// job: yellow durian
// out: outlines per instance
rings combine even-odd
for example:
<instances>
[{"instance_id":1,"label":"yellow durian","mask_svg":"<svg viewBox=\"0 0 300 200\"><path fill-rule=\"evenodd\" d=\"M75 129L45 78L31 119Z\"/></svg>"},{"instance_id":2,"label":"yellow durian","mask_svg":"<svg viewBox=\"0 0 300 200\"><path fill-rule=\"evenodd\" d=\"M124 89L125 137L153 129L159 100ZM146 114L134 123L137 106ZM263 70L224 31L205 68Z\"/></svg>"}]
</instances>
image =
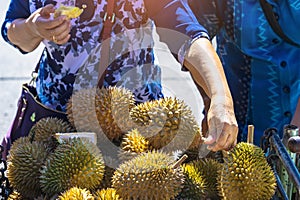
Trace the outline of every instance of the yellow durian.
<instances>
[{"instance_id":1,"label":"yellow durian","mask_svg":"<svg viewBox=\"0 0 300 200\"><path fill-rule=\"evenodd\" d=\"M259 147L249 143L241 142L236 145L233 149L228 152L224 152L224 163L221 168L219 172L218 181L218 186L220 194L224 200L240 199L251 200L270 200L274 194L276 189L276 179L274 173L268 163L265 157L263 150Z\"/></svg>"}]
</instances>

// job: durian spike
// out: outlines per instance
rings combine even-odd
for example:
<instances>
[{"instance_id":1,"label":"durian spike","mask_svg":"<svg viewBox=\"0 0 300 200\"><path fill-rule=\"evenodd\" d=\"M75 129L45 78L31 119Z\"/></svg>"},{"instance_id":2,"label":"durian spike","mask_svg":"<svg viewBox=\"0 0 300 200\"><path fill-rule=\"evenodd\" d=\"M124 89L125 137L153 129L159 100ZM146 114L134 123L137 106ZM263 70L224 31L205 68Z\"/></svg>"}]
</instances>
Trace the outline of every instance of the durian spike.
<instances>
[{"instance_id":1,"label":"durian spike","mask_svg":"<svg viewBox=\"0 0 300 200\"><path fill-rule=\"evenodd\" d=\"M185 153L181 158L172 165L172 168L175 169L181 165L188 157Z\"/></svg>"},{"instance_id":2,"label":"durian spike","mask_svg":"<svg viewBox=\"0 0 300 200\"><path fill-rule=\"evenodd\" d=\"M247 143L249 143L253 144L254 132L254 125L248 125L248 130L247 139Z\"/></svg>"}]
</instances>

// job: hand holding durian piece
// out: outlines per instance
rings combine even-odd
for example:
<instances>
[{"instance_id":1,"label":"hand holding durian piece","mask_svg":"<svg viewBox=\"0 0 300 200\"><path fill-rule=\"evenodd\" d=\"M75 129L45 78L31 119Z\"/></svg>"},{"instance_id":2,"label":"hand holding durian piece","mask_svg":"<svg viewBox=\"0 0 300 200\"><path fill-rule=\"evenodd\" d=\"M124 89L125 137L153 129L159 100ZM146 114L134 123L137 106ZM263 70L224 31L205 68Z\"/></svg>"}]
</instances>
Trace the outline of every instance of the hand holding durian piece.
<instances>
[{"instance_id":1,"label":"hand holding durian piece","mask_svg":"<svg viewBox=\"0 0 300 200\"><path fill-rule=\"evenodd\" d=\"M54 18L58 17L59 16L63 15L68 16L66 17L70 19L79 17L82 13L84 9L87 6L85 5L81 7L83 8L81 8L74 6L66 6L62 5L57 9L55 10L54 14Z\"/></svg>"}]
</instances>

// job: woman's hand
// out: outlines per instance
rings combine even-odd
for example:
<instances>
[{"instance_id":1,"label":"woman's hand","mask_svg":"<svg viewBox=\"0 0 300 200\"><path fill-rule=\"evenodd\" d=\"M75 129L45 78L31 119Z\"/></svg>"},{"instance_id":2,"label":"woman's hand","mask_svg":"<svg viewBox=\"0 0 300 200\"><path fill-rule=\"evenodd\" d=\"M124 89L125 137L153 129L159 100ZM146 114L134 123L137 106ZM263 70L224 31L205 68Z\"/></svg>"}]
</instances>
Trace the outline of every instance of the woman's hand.
<instances>
[{"instance_id":1,"label":"woman's hand","mask_svg":"<svg viewBox=\"0 0 300 200\"><path fill-rule=\"evenodd\" d=\"M232 101L230 97L220 96L212 97L211 100L210 107L207 114L208 132L208 137L204 139L204 143L208 145L208 149L213 151L224 150L229 150L235 146L237 142L238 126L236 120Z\"/></svg>"},{"instance_id":2,"label":"woman's hand","mask_svg":"<svg viewBox=\"0 0 300 200\"><path fill-rule=\"evenodd\" d=\"M26 19L21 18L14 20L8 28L8 37L10 41L21 49L26 52L30 52L37 48L42 40L46 39L54 42L58 44L64 44L69 40L70 36L70 30L71 28L70 21L67 17L62 15L55 18L52 17L51 13L54 13L55 9L53 5L49 4L44 7L37 10L33 13Z\"/></svg>"},{"instance_id":3,"label":"woman's hand","mask_svg":"<svg viewBox=\"0 0 300 200\"><path fill-rule=\"evenodd\" d=\"M67 17L63 15L59 16L56 18L51 17L51 13L54 13L55 10L53 4L49 4L44 7L39 9L30 16L26 21L27 24L33 35L41 39L47 39L54 42L58 44L63 44L67 42L69 40L70 36L69 31L70 33L71 26L70 21Z\"/></svg>"},{"instance_id":4,"label":"woman's hand","mask_svg":"<svg viewBox=\"0 0 300 200\"><path fill-rule=\"evenodd\" d=\"M188 52L185 58L185 65L191 73L194 81L204 92L210 100L209 108L207 114L207 127L208 131L202 130L204 135L209 135L204 139L205 147L207 146L209 150L215 151L222 150L227 150L235 146L237 140L238 128L234 112L233 102L221 62L215 50L209 40L205 38L199 38L192 43ZM207 149L202 149L204 152L205 153ZM205 100L206 106L208 105Z\"/></svg>"}]
</instances>

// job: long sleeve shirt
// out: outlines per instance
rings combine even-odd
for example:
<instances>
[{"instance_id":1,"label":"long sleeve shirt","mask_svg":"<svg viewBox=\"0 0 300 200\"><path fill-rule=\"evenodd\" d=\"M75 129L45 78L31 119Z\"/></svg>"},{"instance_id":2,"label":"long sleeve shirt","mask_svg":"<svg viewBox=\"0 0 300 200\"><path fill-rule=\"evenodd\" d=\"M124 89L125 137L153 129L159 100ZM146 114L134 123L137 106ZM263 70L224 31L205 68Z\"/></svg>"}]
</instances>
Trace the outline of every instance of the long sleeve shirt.
<instances>
[{"instance_id":1,"label":"long sleeve shirt","mask_svg":"<svg viewBox=\"0 0 300 200\"><path fill-rule=\"evenodd\" d=\"M265 16L258 0L212 0L208 1L204 0L190 0L189 3L200 24L204 26L208 31L210 38L217 36L217 50L223 64L224 68L234 100L235 111L241 134L239 139L245 141L247 137L247 125L253 124L255 128L255 144L259 145L264 131L268 128L277 128L279 133L282 134L284 126L290 123L295 110L300 93L300 65L299 61L300 53L300 48L287 43L272 30ZM300 44L300 36L299 32L300 24L300 7L299 1L285 0L280 1L272 0L267 1L273 6L273 10L281 27L287 36L295 42Z\"/></svg>"}]
</instances>

